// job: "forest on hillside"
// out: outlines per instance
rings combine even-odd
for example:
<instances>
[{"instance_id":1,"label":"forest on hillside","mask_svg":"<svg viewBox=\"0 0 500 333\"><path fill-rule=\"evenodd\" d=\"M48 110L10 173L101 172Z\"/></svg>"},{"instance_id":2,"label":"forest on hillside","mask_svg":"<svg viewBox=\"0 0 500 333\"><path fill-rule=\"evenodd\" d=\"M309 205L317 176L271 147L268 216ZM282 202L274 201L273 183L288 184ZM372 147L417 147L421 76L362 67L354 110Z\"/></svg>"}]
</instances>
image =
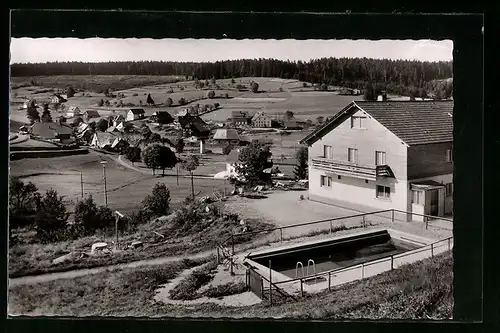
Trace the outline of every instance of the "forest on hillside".
<instances>
[{"instance_id":1,"label":"forest on hillside","mask_svg":"<svg viewBox=\"0 0 500 333\"><path fill-rule=\"evenodd\" d=\"M316 84L323 84L347 87L364 90L368 84L375 86L375 90L385 90L389 93L422 97L430 92L436 95L440 94L444 98L451 96L450 80L444 80L453 77L453 69L452 62L428 62L400 60L357 58L321 58L306 62L300 61L295 62L272 59L246 59L226 61L196 63L192 62L163 62L155 61L91 63L79 62L63 62L11 64L11 77L20 77L66 75L136 75L181 76L187 79L221 79L245 77L276 77L286 79L295 79Z\"/></svg>"}]
</instances>

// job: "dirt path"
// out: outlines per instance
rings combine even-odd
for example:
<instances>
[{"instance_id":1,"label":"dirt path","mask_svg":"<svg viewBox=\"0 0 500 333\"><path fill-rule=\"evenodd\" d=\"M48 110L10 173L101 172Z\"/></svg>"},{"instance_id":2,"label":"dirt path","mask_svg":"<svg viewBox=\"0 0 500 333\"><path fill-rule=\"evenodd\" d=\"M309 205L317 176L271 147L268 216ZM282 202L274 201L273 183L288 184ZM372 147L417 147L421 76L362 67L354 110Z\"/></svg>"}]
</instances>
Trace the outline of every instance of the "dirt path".
<instances>
[{"instance_id":1,"label":"dirt path","mask_svg":"<svg viewBox=\"0 0 500 333\"><path fill-rule=\"evenodd\" d=\"M105 266L88 269L75 270L71 271L51 273L33 276L26 276L18 278L9 279L9 286L40 283L60 279L70 279L83 276L101 273L107 271L112 271L121 269L134 268L142 266L151 266L160 265L183 259L193 259L202 258L214 254L213 250L201 252L190 256L175 256L165 257L147 260L143 260L127 263L109 266Z\"/></svg>"}]
</instances>

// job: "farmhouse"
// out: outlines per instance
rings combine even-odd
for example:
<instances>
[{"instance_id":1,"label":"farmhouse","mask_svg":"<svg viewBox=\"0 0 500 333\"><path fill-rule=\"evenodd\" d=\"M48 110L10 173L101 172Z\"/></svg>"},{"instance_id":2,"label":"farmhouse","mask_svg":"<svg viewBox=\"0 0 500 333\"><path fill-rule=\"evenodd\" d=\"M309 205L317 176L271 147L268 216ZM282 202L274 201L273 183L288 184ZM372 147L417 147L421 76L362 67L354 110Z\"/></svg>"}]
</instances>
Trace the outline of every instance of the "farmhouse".
<instances>
[{"instance_id":1,"label":"farmhouse","mask_svg":"<svg viewBox=\"0 0 500 333\"><path fill-rule=\"evenodd\" d=\"M354 202L379 209L397 209L410 212L435 216L451 215L453 211L453 156L452 144L453 138L452 123L453 103L449 101L395 102L352 102L300 142L309 145L309 199L327 203L331 200ZM419 220L424 218L409 213L408 219Z\"/></svg>"},{"instance_id":2,"label":"farmhouse","mask_svg":"<svg viewBox=\"0 0 500 333\"><path fill-rule=\"evenodd\" d=\"M57 140L63 143L68 143L72 141L71 137L73 133L73 131L71 127L65 124L61 124L50 122L49 123L37 122L31 128L31 132L32 136L47 140Z\"/></svg>"},{"instance_id":3,"label":"farmhouse","mask_svg":"<svg viewBox=\"0 0 500 333\"><path fill-rule=\"evenodd\" d=\"M240 111L233 111L232 114L231 121L234 126L245 126L249 125L251 121L251 117L249 116L248 112Z\"/></svg>"},{"instance_id":4,"label":"farmhouse","mask_svg":"<svg viewBox=\"0 0 500 333\"><path fill-rule=\"evenodd\" d=\"M90 129L88 124L84 122L80 122L80 123L75 129L75 136L80 140L84 141L88 141L91 139L92 135L92 133Z\"/></svg>"},{"instance_id":5,"label":"farmhouse","mask_svg":"<svg viewBox=\"0 0 500 333\"><path fill-rule=\"evenodd\" d=\"M125 121L126 120L124 116L120 115L117 115L112 118L112 126L116 126L115 127L119 124Z\"/></svg>"},{"instance_id":6,"label":"farmhouse","mask_svg":"<svg viewBox=\"0 0 500 333\"><path fill-rule=\"evenodd\" d=\"M51 100L51 103L58 104L67 102L67 99L62 96L58 94L54 94L54 95Z\"/></svg>"},{"instance_id":7,"label":"farmhouse","mask_svg":"<svg viewBox=\"0 0 500 333\"><path fill-rule=\"evenodd\" d=\"M252 126L256 128L271 128L272 124L272 119L268 115L263 112L258 112L252 117L251 122Z\"/></svg>"},{"instance_id":8,"label":"farmhouse","mask_svg":"<svg viewBox=\"0 0 500 333\"><path fill-rule=\"evenodd\" d=\"M153 113L153 114L150 118L151 121L155 123L164 124L169 124L174 122L174 118L166 111L157 111Z\"/></svg>"},{"instance_id":9,"label":"farmhouse","mask_svg":"<svg viewBox=\"0 0 500 333\"><path fill-rule=\"evenodd\" d=\"M91 146L103 149L106 148L114 148L123 140L122 138L111 133L103 132L96 132L93 136L90 144Z\"/></svg>"},{"instance_id":10,"label":"farmhouse","mask_svg":"<svg viewBox=\"0 0 500 333\"><path fill-rule=\"evenodd\" d=\"M128 111L126 120L129 121L134 120L143 119L145 115L145 111L143 109L135 108L133 109L131 109Z\"/></svg>"},{"instance_id":11,"label":"farmhouse","mask_svg":"<svg viewBox=\"0 0 500 333\"><path fill-rule=\"evenodd\" d=\"M73 117L81 115L81 113L80 109L76 106L70 106L67 111L66 113L66 117Z\"/></svg>"},{"instance_id":12,"label":"farmhouse","mask_svg":"<svg viewBox=\"0 0 500 333\"><path fill-rule=\"evenodd\" d=\"M83 114L84 119L87 121L92 118L99 118L100 116L98 111L94 110L86 110Z\"/></svg>"},{"instance_id":13,"label":"farmhouse","mask_svg":"<svg viewBox=\"0 0 500 333\"><path fill-rule=\"evenodd\" d=\"M226 144L237 145L238 145L240 141L240 137L236 129L217 129L212 139L218 143Z\"/></svg>"}]
</instances>

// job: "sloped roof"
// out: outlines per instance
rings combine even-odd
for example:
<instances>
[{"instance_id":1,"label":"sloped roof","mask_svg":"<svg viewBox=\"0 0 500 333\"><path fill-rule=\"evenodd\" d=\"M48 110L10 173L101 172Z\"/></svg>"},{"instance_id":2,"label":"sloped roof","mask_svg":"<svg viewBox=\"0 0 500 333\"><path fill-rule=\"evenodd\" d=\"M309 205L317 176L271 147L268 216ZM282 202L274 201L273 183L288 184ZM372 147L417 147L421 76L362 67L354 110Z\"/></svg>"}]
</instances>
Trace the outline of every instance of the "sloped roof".
<instances>
[{"instance_id":1,"label":"sloped roof","mask_svg":"<svg viewBox=\"0 0 500 333\"><path fill-rule=\"evenodd\" d=\"M101 147L105 146L106 145L112 145L114 141L116 138L116 136L110 133L104 132L96 132L95 135Z\"/></svg>"},{"instance_id":2,"label":"sloped roof","mask_svg":"<svg viewBox=\"0 0 500 333\"><path fill-rule=\"evenodd\" d=\"M64 124L60 124L52 122L48 123L36 122L31 128L31 132L35 135L46 138L55 138L59 135L69 135L73 133L72 128Z\"/></svg>"},{"instance_id":3,"label":"sloped roof","mask_svg":"<svg viewBox=\"0 0 500 333\"><path fill-rule=\"evenodd\" d=\"M107 128L106 131L107 132L109 133L114 132L119 130L115 127L115 126L111 126Z\"/></svg>"},{"instance_id":4,"label":"sloped roof","mask_svg":"<svg viewBox=\"0 0 500 333\"><path fill-rule=\"evenodd\" d=\"M259 118L263 116L264 117L269 118L267 119L271 119L268 115L263 112L258 112L252 117L252 121L254 121Z\"/></svg>"},{"instance_id":5,"label":"sloped roof","mask_svg":"<svg viewBox=\"0 0 500 333\"><path fill-rule=\"evenodd\" d=\"M237 130L233 129L217 129L216 133L214 135L213 139L216 140L240 140L239 134L238 134Z\"/></svg>"},{"instance_id":6,"label":"sloped roof","mask_svg":"<svg viewBox=\"0 0 500 333\"><path fill-rule=\"evenodd\" d=\"M232 111L232 118L250 118L249 114L247 113L249 112L243 111Z\"/></svg>"},{"instance_id":7,"label":"sloped roof","mask_svg":"<svg viewBox=\"0 0 500 333\"><path fill-rule=\"evenodd\" d=\"M426 144L453 141L453 101L420 101L416 102L402 101L353 101L329 120L322 126L318 128L300 142L310 144L315 142L334 128L340 123L339 119L348 112L353 113L357 110L361 110L367 113L408 145Z\"/></svg>"},{"instance_id":8,"label":"sloped roof","mask_svg":"<svg viewBox=\"0 0 500 333\"><path fill-rule=\"evenodd\" d=\"M135 108L128 110L134 114L143 114L146 112L142 109L138 108Z\"/></svg>"},{"instance_id":9,"label":"sloped roof","mask_svg":"<svg viewBox=\"0 0 500 333\"><path fill-rule=\"evenodd\" d=\"M100 116L98 111L96 110L87 110L84 112L87 116L94 117L98 117Z\"/></svg>"},{"instance_id":10,"label":"sloped roof","mask_svg":"<svg viewBox=\"0 0 500 333\"><path fill-rule=\"evenodd\" d=\"M78 107L79 106L71 106L68 108L68 112L80 111Z\"/></svg>"}]
</instances>

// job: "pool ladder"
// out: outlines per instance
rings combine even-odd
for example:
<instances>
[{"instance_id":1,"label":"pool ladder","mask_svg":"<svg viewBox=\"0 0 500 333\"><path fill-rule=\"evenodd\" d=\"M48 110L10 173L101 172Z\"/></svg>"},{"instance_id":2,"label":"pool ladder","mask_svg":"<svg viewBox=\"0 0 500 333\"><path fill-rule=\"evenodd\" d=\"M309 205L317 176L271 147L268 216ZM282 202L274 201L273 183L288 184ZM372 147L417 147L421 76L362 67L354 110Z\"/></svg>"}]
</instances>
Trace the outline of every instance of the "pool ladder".
<instances>
[{"instance_id":1,"label":"pool ladder","mask_svg":"<svg viewBox=\"0 0 500 333\"><path fill-rule=\"evenodd\" d=\"M315 282L316 280L316 269L314 260L310 259L309 258L306 271L306 275L304 275L304 267L302 263L303 262L298 261L296 264L296 271L295 278L298 278L298 272L299 266L301 267L302 271L302 277L310 276L309 275L309 268L311 265L312 263L312 269L315 276Z\"/></svg>"}]
</instances>

